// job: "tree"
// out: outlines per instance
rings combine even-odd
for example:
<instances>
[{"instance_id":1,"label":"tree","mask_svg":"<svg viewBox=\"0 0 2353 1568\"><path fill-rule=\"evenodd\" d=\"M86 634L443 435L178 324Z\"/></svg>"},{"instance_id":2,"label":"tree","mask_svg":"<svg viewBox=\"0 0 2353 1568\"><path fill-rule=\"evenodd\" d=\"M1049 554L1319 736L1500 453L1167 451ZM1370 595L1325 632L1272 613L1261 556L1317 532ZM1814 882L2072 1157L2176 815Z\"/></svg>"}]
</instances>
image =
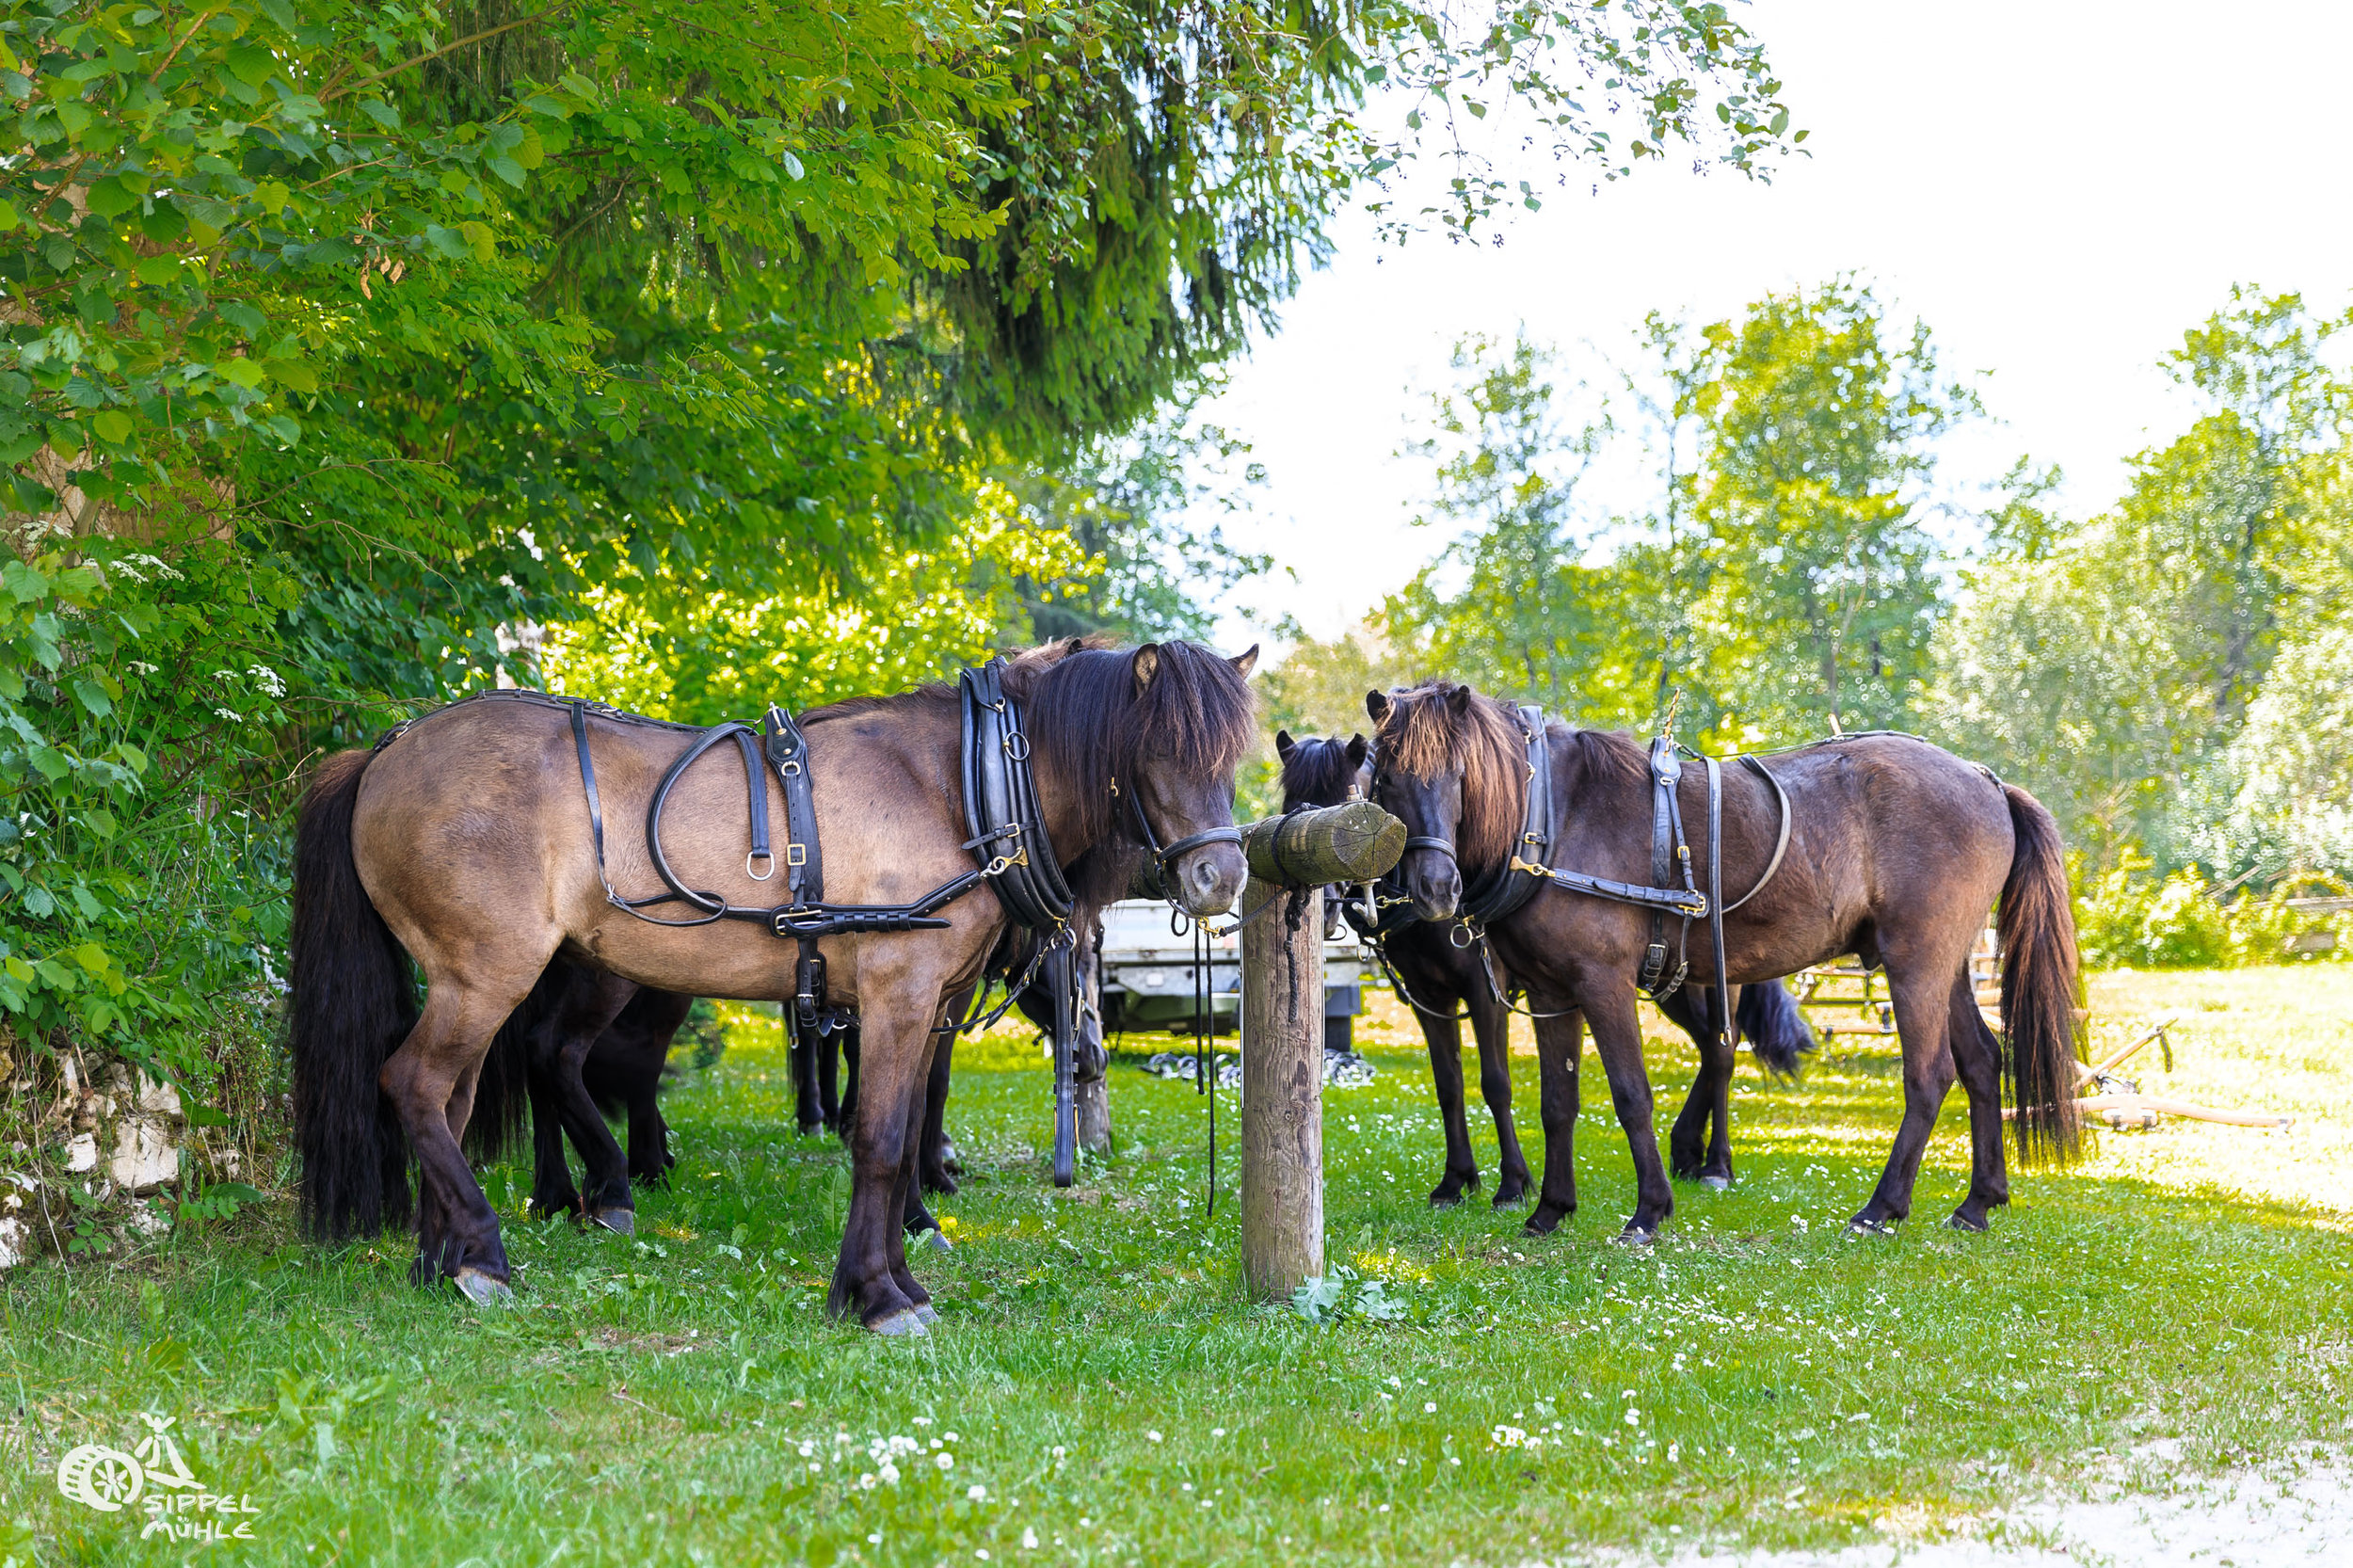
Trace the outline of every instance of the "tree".
<instances>
[{"instance_id":1,"label":"tree","mask_svg":"<svg viewBox=\"0 0 2353 1568\"><path fill-rule=\"evenodd\" d=\"M2164 872L2223 853L2234 874L2271 874L2285 863L2248 840L2268 769L2238 744L2284 637L2311 646L2353 605L2353 495L2345 462L2348 392L2328 374L2319 347L2339 324L2313 322L2298 296L2241 289L2166 360L2167 368L2207 407L2182 436L2136 458L2128 489L2113 510L2056 543L2043 521L2024 541L1998 535L1987 561L1964 579L1962 607L1941 640L1933 711L1940 730L2036 790L2102 865L2145 851ZM2265 709L2276 716L2307 700L2283 694Z\"/></svg>"},{"instance_id":2,"label":"tree","mask_svg":"<svg viewBox=\"0 0 2353 1568\"><path fill-rule=\"evenodd\" d=\"M1767 296L1740 322L1705 329L1695 410L1705 428L1694 509L1715 569L1697 608L1705 683L1724 716L1717 722L1752 740L1794 741L1838 728L1899 728L1908 722L1940 602L1935 544L1918 520L1937 437L1977 408L1965 387L1940 382L1926 324L1890 342L1883 312L1866 285L1843 278L1809 293Z\"/></svg>"}]
</instances>

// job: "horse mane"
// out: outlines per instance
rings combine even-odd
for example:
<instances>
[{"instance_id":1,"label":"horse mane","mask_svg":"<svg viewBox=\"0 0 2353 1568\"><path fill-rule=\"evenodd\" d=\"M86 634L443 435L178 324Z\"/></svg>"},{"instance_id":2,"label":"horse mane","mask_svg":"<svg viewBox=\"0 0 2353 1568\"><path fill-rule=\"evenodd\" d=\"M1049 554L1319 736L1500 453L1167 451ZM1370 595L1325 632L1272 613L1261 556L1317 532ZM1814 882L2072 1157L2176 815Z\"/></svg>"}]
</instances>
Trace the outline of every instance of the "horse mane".
<instances>
[{"instance_id":1,"label":"horse mane","mask_svg":"<svg viewBox=\"0 0 2353 1568\"><path fill-rule=\"evenodd\" d=\"M1243 676L1227 660L1193 643L1175 641L1154 644L1158 667L1140 694L1133 675L1137 650L1096 636L1059 639L1008 655L1003 677L1004 692L1021 705L1024 726L1041 760L1048 760L1073 789L1084 838L1095 844L1137 845L1128 812L1111 792L1114 780L1125 791L1147 760L1190 776L1218 776L1236 768L1255 738L1255 704ZM916 704L953 707L958 699L955 684L935 680L893 696L852 698L809 711L800 720L805 726ZM1084 856L1095 889L1123 897L1132 855Z\"/></svg>"},{"instance_id":2,"label":"horse mane","mask_svg":"<svg viewBox=\"0 0 2353 1568\"><path fill-rule=\"evenodd\" d=\"M1289 756L1282 763L1280 780L1286 810L1297 805L1325 806L1342 803L1357 781L1358 769L1347 760L1348 742L1340 739L1309 737L1297 740Z\"/></svg>"},{"instance_id":3,"label":"horse mane","mask_svg":"<svg viewBox=\"0 0 2353 1568\"><path fill-rule=\"evenodd\" d=\"M1576 759L1583 779L1606 784L1647 786L1649 779L1648 753L1642 743L1624 731L1571 730L1569 739L1576 749Z\"/></svg>"},{"instance_id":4,"label":"horse mane","mask_svg":"<svg viewBox=\"0 0 2353 1568\"><path fill-rule=\"evenodd\" d=\"M1450 682L1433 681L1389 694L1390 707L1375 737L1382 765L1425 782L1456 766L1463 775L1463 817L1457 830L1456 851L1464 873L1471 876L1501 866L1515 845L1522 827L1525 800L1527 755L1516 712L1503 702ZM1457 691L1468 697L1458 713L1453 701Z\"/></svg>"}]
</instances>

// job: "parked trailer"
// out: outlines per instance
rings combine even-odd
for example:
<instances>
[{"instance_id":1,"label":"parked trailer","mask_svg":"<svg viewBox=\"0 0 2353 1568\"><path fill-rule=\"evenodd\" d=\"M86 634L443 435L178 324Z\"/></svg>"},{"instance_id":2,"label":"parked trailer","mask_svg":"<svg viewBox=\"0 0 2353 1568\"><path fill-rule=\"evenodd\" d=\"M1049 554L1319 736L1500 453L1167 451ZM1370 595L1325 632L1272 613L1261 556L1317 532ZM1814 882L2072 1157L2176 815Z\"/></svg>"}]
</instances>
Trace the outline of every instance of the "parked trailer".
<instances>
[{"instance_id":1,"label":"parked trailer","mask_svg":"<svg viewBox=\"0 0 2353 1568\"><path fill-rule=\"evenodd\" d=\"M1174 933L1167 904L1135 899L1114 904L1106 911L1100 964L1102 1017L1106 1032L1191 1034L1195 1013L1194 935ZM1324 945L1324 1042L1327 1049L1353 1050L1353 1023L1362 1009L1361 990L1369 956L1352 930L1342 923L1336 932L1327 928ZM1229 934L1210 941L1209 1011L1215 1034L1235 1033L1240 1015L1241 974L1238 936Z\"/></svg>"}]
</instances>

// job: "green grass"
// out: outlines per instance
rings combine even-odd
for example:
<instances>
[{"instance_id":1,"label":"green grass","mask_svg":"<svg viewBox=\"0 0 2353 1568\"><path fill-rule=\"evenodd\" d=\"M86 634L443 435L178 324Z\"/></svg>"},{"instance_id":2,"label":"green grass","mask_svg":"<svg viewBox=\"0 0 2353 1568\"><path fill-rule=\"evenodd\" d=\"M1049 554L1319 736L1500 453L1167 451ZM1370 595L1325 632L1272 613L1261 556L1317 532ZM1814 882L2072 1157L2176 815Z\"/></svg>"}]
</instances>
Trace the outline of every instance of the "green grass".
<instances>
[{"instance_id":1,"label":"green grass","mask_svg":"<svg viewBox=\"0 0 2353 1568\"><path fill-rule=\"evenodd\" d=\"M407 1286L400 1246L325 1251L292 1243L276 1213L227 1237L175 1236L141 1256L7 1275L5 1332L17 1408L0 1434L0 1510L40 1560L438 1563L866 1561L870 1563L1511 1562L1605 1546L1832 1544L1891 1530L1916 1535L2165 1436L2191 1467L2217 1468L2353 1436L2353 1162L2338 1112L2353 1083L2353 972L2313 969L2099 979L2104 1040L2139 1017L2184 1011L2176 1069L2146 1088L2270 1105L2315 1119L2290 1137L2207 1127L2108 1138L2070 1176L2024 1173L1992 1236L1960 1237L1934 1224L1961 1194L1965 1155L1957 1096L1930 1153L1914 1224L1897 1239L1849 1240L1840 1224L1867 1195L1897 1118L1893 1051L1843 1039L1794 1091L1740 1078L1735 1193L1682 1189L1666 1238L1644 1252L1610 1240L1632 1196L1628 1163L1594 1068L1578 1145L1582 1209L1552 1239L1529 1240L1483 1202L1431 1212L1441 1149L1423 1057L1392 1010L1368 1030L1379 1081L1326 1097L1330 1252L1408 1304L1408 1320L1317 1325L1250 1304L1237 1288L1233 1145L1225 1142L1216 1218L1205 1219L1204 1104L1189 1087L1114 1068L1119 1152L1059 1194L1044 1179L1048 1080L1012 1040L958 1079L951 1117L972 1176L947 1212L959 1247L917 1261L945 1317L929 1341L886 1342L827 1322L821 1305L847 1180L833 1144L795 1137L773 1024L744 1023L728 1056L669 1100L683 1156L674 1191L646 1198L636 1241L509 1220L521 1304L489 1314ZM203 1547L138 1539L139 1520L62 1499L53 1468L73 1444L132 1445L142 1410L171 1416L193 1472L217 1492L250 1495L252 1539ZM1657 1044L1653 1072L1671 1100L1689 1083L1688 1054ZM1532 1059L1521 1059L1521 1127L1537 1157ZM492 1200L513 1216L524 1183L512 1170L489 1178Z\"/></svg>"}]
</instances>

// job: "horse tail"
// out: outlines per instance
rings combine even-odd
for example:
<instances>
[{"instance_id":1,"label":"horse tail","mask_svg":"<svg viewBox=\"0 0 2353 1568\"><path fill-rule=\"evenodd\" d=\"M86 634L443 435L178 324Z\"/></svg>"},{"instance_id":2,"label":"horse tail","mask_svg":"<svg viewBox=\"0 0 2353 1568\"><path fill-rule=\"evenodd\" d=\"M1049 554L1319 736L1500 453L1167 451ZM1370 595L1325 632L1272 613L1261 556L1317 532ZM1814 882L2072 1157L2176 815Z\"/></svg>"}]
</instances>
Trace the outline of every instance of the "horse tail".
<instances>
[{"instance_id":1,"label":"horse tail","mask_svg":"<svg viewBox=\"0 0 2353 1568\"><path fill-rule=\"evenodd\" d=\"M1999 1009L2008 1044L2004 1071L2015 1113L2017 1150L2022 1164L2070 1162L2079 1151L2081 1126L2075 1066L2085 1031L2077 1010L2084 996L2070 890L2057 824L2047 809L2025 791L2004 785L2016 847L2000 900L1996 929L2003 957Z\"/></svg>"},{"instance_id":2,"label":"horse tail","mask_svg":"<svg viewBox=\"0 0 2353 1568\"><path fill-rule=\"evenodd\" d=\"M1736 1012L1736 1022L1740 1036L1747 1040L1759 1067L1771 1078L1786 1080L1799 1078L1805 1054L1816 1049L1818 1040L1793 996L1779 980L1742 985Z\"/></svg>"},{"instance_id":3,"label":"horse tail","mask_svg":"<svg viewBox=\"0 0 2353 1568\"><path fill-rule=\"evenodd\" d=\"M352 840L356 798L372 753L352 750L331 756L319 766L297 814L293 894L289 1028L295 1131L301 1166L299 1195L304 1226L316 1238L331 1241L408 1224L411 1213L406 1135L377 1082L381 1065L415 1026L418 1010L409 959L369 899L358 872Z\"/></svg>"}]
</instances>

